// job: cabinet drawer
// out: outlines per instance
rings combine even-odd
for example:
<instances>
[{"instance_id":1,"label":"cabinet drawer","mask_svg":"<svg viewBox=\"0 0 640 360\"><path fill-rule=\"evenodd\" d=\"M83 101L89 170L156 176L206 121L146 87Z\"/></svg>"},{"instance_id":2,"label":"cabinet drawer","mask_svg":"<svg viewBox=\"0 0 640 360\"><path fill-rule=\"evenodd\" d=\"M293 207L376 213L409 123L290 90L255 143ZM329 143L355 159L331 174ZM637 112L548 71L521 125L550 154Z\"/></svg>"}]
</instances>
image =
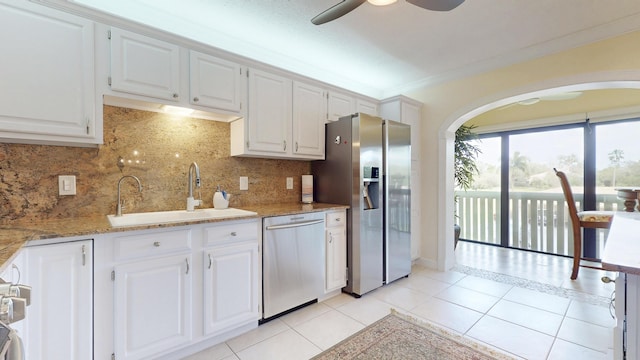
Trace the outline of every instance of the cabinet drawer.
<instances>
[{"instance_id":1,"label":"cabinet drawer","mask_svg":"<svg viewBox=\"0 0 640 360\"><path fill-rule=\"evenodd\" d=\"M192 239L191 229L141 234L118 237L114 239L114 252L115 258L119 260L124 259L161 255L185 251L190 251Z\"/></svg>"},{"instance_id":2,"label":"cabinet drawer","mask_svg":"<svg viewBox=\"0 0 640 360\"><path fill-rule=\"evenodd\" d=\"M345 211L339 211L337 212L330 212L326 214L326 227L346 226L346 216Z\"/></svg>"},{"instance_id":3,"label":"cabinet drawer","mask_svg":"<svg viewBox=\"0 0 640 360\"><path fill-rule=\"evenodd\" d=\"M257 241L258 237L258 226L256 222L249 223L241 223L218 225L214 227L209 227L205 229L205 240L204 238L205 245L217 245L223 243L247 241Z\"/></svg>"}]
</instances>

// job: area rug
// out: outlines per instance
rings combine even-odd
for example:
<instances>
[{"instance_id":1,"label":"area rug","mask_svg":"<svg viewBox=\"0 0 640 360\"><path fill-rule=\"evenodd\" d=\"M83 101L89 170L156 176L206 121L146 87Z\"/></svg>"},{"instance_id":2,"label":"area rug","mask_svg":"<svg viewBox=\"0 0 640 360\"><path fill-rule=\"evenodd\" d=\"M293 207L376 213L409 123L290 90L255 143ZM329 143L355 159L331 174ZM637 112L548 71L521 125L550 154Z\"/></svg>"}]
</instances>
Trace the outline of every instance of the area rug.
<instances>
[{"instance_id":1,"label":"area rug","mask_svg":"<svg viewBox=\"0 0 640 360\"><path fill-rule=\"evenodd\" d=\"M397 360L425 359L432 360L498 360L515 359L500 352L432 324L423 322L393 310L390 314L311 359L314 360L332 360L336 359L349 360L367 360L374 359Z\"/></svg>"}]
</instances>

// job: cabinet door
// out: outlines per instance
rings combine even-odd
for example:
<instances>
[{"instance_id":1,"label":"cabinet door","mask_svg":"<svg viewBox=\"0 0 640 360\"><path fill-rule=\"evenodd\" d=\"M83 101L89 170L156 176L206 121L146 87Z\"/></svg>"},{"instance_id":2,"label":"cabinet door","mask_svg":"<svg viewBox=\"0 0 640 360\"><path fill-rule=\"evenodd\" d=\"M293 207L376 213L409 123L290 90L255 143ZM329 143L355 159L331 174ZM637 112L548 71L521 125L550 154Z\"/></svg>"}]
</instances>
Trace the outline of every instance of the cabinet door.
<instances>
[{"instance_id":1,"label":"cabinet door","mask_svg":"<svg viewBox=\"0 0 640 360\"><path fill-rule=\"evenodd\" d=\"M190 51L190 103L196 105L209 107L236 112L240 112L242 100L242 75L243 69L239 64L220 59L212 56L194 51Z\"/></svg>"},{"instance_id":2,"label":"cabinet door","mask_svg":"<svg viewBox=\"0 0 640 360\"><path fill-rule=\"evenodd\" d=\"M25 283L33 287L31 305L27 308L25 345L26 359L55 359L74 359L81 360L93 358L92 344L93 340L93 287L92 240L87 240L26 248L27 271Z\"/></svg>"},{"instance_id":3,"label":"cabinet door","mask_svg":"<svg viewBox=\"0 0 640 360\"><path fill-rule=\"evenodd\" d=\"M329 92L328 99L328 121L337 121L340 117L353 114L355 111L355 100L353 97L346 94L335 92Z\"/></svg>"},{"instance_id":4,"label":"cabinet door","mask_svg":"<svg viewBox=\"0 0 640 360\"><path fill-rule=\"evenodd\" d=\"M111 32L111 86L112 90L169 100L178 101L180 97L179 90L179 75L180 67L179 46L112 27Z\"/></svg>"},{"instance_id":5,"label":"cabinet door","mask_svg":"<svg viewBox=\"0 0 640 360\"><path fill-rule=\"evenodd\" d=\"M324 125L327 114L327 102L324 89L311 85L298 82L294 82L293 87L293 154L317 156L322 159L324 155L325 135L325 129Z\"/></svg>"},{"instance_id":6,"label":"cabinet door","mask_svg":"<svg viewBox=\"0 0 640 360\"><path fill-rule=\"evenodd\" d=\"M188 343L192 337L192 325L191 321L192 309L192 261L190 253L123 264L115 267L114 312L115 359L139 359L163 353L172 348Z\"/></svg>"},{"instance_id":7,"label":"cabinet door","mask_svg":"<svg viewBox=\"0 0 640 360\"><path fill-rule=\"evenodd\" d=\"M253 151L260 151L283 154L291 153L291 149L292 93L292 83L289 79L262 71L251 69L249 73L249 85L248 112L246 121L248 121L248 150Z\"/></svg>"},{"instance_id":8,"label":"cabinet door","mask_svg":"<svg viewBox=\"0 0 640 360\"><path fill-rule=\"evenodd\" d=\"M335 228L328 228L326 231L326 273L325 292L328 292L339 289L346 286L346 271L347 265L346 252L347 248L345 227L337 227Z\"/></svg>"},{"instance_id":9,"label":"cabinet door","mask_svg":"<svg viewBox=\"0 0 640 360\"><path fill-rule=\"evenodd\" d=\"M360 99L356 99L356 112L363 113L374 116L378 116L379 112L378 109L378 105L372 102Z\"/></svg>"},{"instance_id":10,"label":"cabinet door","mask_svg":"<svg viewBox=\"0 0 640 360\"><path fill-rule=\"evenodd\" d=\"M242 244L216 247L204 252L204 296L205 334L210 335L218 334L259 320L260 314L258 310L259 294L258 246L257 242Z\"/></svg>"},{"instance_id":11,"label":"cabinet door","mask_svg":"<svg viewBox=\"0 0 640 360\"><path fill-rule=\"evenodd\" d=\"M96 139L97 134L102 134L101 130L96 134L95 109L94 53L94 25L91 21L23 1L0 4L0 42L3 46L0 61L0 138L46 140L79 143L100 143L103 139Z\"/></svg>"}]
</instances>

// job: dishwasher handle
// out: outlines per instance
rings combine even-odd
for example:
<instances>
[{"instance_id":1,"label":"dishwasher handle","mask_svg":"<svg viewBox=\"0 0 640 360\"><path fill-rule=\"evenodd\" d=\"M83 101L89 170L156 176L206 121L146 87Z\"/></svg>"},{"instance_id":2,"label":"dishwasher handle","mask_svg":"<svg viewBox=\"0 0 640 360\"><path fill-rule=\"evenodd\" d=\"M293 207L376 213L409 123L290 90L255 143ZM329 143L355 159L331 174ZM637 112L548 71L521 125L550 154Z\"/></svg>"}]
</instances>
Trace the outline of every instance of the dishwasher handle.
<instances>
[{"instance_id":1,"label":"dishwasher handle","mask_svg":"<svg viewBox=\"0 0 640 360\"><path fill-rule=\"evenodd\" d=\"M312 220L299 222L282 224L278 225L271 225L266 227L266 230L273 230L282 229L293 228L297 227L306 226L322 223L324 223L324 222L323 218L319 220Z\"/></svg>"}]
</instances>

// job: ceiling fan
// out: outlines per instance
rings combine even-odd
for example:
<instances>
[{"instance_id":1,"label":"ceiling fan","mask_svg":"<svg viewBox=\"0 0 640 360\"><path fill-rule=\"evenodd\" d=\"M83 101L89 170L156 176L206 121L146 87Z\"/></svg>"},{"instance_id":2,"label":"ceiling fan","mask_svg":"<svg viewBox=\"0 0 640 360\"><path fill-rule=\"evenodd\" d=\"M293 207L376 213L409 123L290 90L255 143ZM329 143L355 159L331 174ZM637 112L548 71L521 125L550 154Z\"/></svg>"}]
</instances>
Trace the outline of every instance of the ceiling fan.
<instances>
[{"instance_id":1,"label":"ceiling fan","mask_svg":"<svg viewBox=\"0 0 640 360\"><path fill-rule=\"evenodd\" d=\"M398 0L343 0L343 1L335 5L316 16L311 21L313 24L318 25L334 20L352 11L365 2L370 2L371 4L380 6L394 3ZM405 0L408 2L419 7L429 10L438 11L449 11L455 8L464 2L464 0Z\"/></svg>"}]
</instances>

